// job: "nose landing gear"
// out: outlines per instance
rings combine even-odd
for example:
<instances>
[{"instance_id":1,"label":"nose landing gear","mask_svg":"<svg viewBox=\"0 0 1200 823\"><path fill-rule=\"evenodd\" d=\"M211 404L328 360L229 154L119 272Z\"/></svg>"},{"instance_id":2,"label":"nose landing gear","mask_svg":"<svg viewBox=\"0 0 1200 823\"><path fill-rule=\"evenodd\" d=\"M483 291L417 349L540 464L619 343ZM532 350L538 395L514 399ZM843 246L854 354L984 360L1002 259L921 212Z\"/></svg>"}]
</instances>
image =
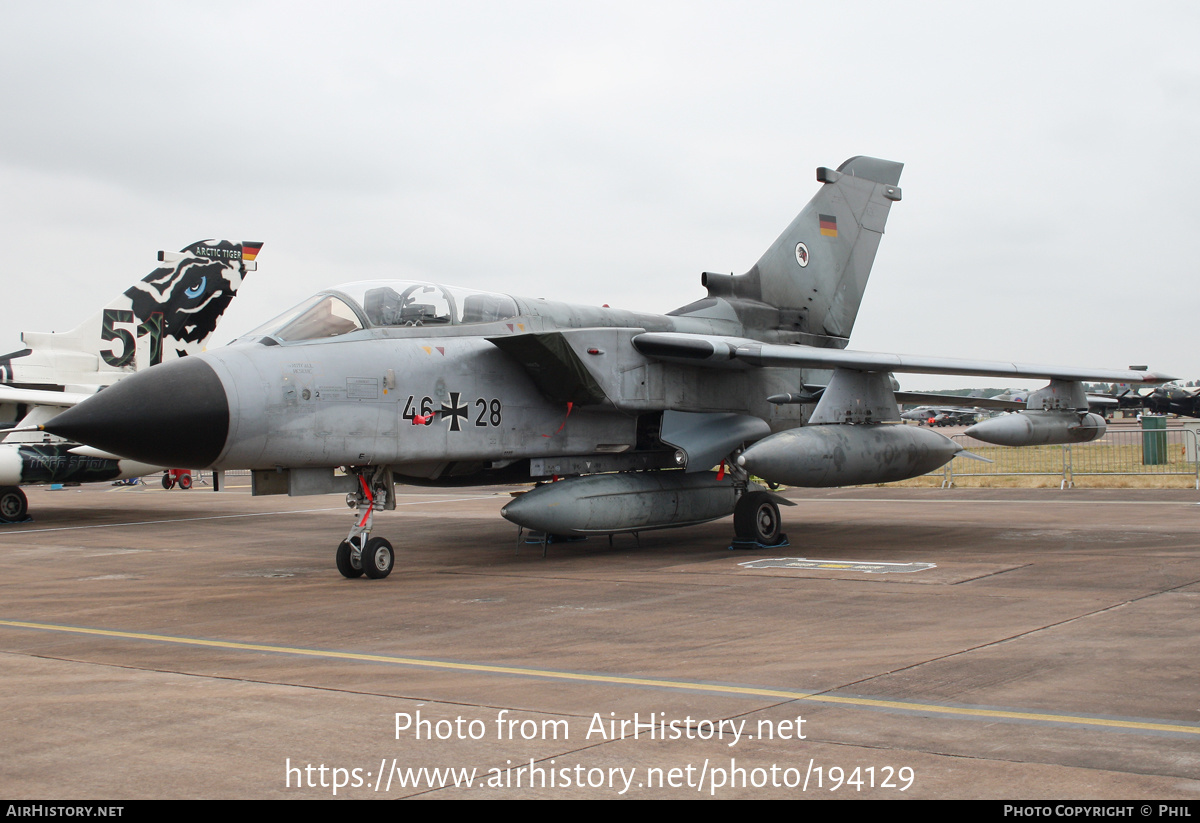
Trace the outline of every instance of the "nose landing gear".
<instances>
[{"instance_id":1,"label":"nose landing gear","mask_svg":"<svg viewBox=\"0 0 1200 823\"><path fill-rule=\"evenodd\" d=\"M352 467L346 471L358 479L359 489L347 495L347 506L363 513L356 520L345 540L339 544L335 557L338 570L346 578L356 578L364 575L372 579L381 579L387 577L394 567L395 555L392 545L384 538L370 536L375 511L394 507L391 471L384 467Z\"/></svg>"}]
</instances>

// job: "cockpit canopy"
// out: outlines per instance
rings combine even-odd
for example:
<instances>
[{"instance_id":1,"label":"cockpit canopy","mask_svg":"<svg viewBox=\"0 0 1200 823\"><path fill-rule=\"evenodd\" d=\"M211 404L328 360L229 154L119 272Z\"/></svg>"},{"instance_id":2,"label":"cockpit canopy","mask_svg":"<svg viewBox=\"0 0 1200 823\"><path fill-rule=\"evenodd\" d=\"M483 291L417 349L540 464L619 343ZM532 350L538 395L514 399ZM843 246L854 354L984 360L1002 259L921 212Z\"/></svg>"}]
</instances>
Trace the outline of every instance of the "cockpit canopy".
<instances>
[{"instance_id":1,"label":"cockpit canopy","mask_svg":"<svg viewBox=\"0 0 1200 823\"><path fill-rule=\"evenodd\" d=\"M281 342L326 339L364 329L472 324L498 321L517 316L518 310L515 301L506 295L417 281L364 281L346 284L320 292L249 333L246 337L271 337Z\"/></svg>"}]
</instances>

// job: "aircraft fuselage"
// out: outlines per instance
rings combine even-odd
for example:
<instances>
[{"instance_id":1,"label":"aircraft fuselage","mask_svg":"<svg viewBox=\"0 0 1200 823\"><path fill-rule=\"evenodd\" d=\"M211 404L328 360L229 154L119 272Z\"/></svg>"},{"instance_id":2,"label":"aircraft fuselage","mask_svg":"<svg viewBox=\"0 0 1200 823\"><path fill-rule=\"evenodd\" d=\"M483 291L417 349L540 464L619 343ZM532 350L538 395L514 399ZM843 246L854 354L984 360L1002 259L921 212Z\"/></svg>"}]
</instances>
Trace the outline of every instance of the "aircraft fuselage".
<instances>
[{"instance_id":1,"label":"aircraft fuselage","mask_svg":"<svg viewBox=\"0 0 1200 823\"><path fill-rule=\"evenodd\" d=\"M402 474L433 478L444 464L462 461L495 467L526 458L630 452L638 447L638 417L667 410L745 413L749 405L774 428L795 426L801 411L797 406L774 406L764 399L777 387L795 388L797 372L773 369L715 371L662 363L642 356L628 344L629 337L647 330L729 334L742 330L733 323L702 318L662 316L521 300L522 307L539 303L542 315L529 314L490 324L362 330L333 339L268 345L250 340L196 357L213 368L229 400L229 430L224 447L210 465L229 469L387 464ZM597 401L586 404L547 397L547 382L557 380L499 347L508 341L557 329L596 385Z\"/></svg>"}]
</instances>

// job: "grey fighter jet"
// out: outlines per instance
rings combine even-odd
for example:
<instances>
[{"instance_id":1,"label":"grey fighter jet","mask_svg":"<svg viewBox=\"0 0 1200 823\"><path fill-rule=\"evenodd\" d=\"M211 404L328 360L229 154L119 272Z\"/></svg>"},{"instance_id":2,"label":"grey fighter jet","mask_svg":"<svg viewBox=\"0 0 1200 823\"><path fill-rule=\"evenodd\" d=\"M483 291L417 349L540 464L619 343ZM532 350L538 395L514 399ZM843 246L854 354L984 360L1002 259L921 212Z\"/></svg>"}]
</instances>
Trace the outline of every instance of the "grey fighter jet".
<instances>
[{"instance_id":1,"label":"grey fighter jet","mask_svg":"<svg viewBox=\"0 0 1200 823\"><path fill-rule=\"evenodd\" d=\"M1081 380L1154 384L1170 378L1144 371L1039 366L853 351L846 348L889 210L900 198L901 163L860 156L817 172L819 191L756 264L742 275L703 273L707 296L666 315L575 305L419 282L357 282L323 291L226 347L137 374L51 420L45 429L136 460L182 467L251 470L254 494L345 493L356 514L335 555L345 576L385 577L395 562L391 544L372 533L374 513L393 508L395 483L462 485L546 481L507 505L502 515L525 528L566 535L609 534L686 525L729 516L740 544L769 546L783 543L778 505L788 502L750 480L801 486L834 486L894 481L926 473L951 460L961 447L935 431L899 424L892 371L1049 379L1019 414L1028 429L980 423L974 436L1007 444L1093 439L1103 432L1104 420L1089 414Z\"/></svg>"}]
</instances>

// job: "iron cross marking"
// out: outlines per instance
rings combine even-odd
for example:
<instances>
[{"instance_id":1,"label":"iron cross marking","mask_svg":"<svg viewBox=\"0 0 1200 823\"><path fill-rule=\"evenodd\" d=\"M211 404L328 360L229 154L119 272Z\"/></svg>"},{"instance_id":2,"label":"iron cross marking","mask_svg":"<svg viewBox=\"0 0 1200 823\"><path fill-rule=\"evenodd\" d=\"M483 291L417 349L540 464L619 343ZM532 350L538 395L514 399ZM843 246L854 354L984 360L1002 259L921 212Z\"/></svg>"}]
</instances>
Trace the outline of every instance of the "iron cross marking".
<instances>
[{"instance_id":1,"label":"iron cross marking","mask_svg":"<svg viewBox=\"0 0 1200 823\"><path fill-rule=\"evenodd\" d=\"M450 419L450 424L449 431L457 432L461 431L460 420L465 420L468 416L468 408L466 404L459 405L460 399L460 392L449 392L450 403L442 403L441 409L442 415Z\"/></svg>"}]
</instances>

